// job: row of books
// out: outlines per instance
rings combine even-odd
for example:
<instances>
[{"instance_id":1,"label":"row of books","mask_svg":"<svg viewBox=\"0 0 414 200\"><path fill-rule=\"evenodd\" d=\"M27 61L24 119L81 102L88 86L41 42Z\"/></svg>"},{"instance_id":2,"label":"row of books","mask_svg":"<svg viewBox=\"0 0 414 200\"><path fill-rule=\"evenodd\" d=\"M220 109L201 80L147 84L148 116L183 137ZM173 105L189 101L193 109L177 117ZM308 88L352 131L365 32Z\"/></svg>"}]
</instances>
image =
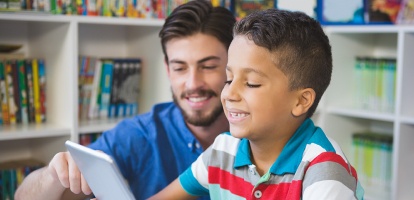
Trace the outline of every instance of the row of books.
<instances>
[{"instance_id":1,"label":"row of books","mask_svg":"<svg viewBox=\"0 0 414 200\"><path fill-rule=\"evenodd\" d=\"M0 60L0 101L1 106L0 115L0 125L15 124L20 123L24 124L33 123L41 123L46 121L46 76L45 63L43 59L6 59L4 60Z\"/></svg>"},{"instance_id":2,"label":"row of books","mask_svg":"<svg viewBox=\"0 0 414 200\"><path fill-rule=\"evenodd\" d=\"M27 175L35 170L40 168L44 166L44 163L36 160L29 159L27 160L11 161L3 163L0 163L0 199L7 200L14 200L14 194L17 188L22 182Z\"/></svg>"},{"instance_id":3,"label":"row of books","mask_svg":"<svg viewBox=\"0 0 414 200\"><path fill-rule=\"evenodd\" d=\"M137 58L117 59L111 59L86 56L81 56L79 60L79 117L81 120L101 118L100 119L132 116L138 113L138 100L141 71L141 60Z\"/></svg>"},{"instance_id":4,"label":"row of books","mask_svg":"<svg viewBox=\"0 0 414 200\"><path fill-rule=\"evenodd\" d=\"M322 24L393 24L401 24L414 23L414 0L351 0L353 1L345 0L332 1L328 0L318 0L317 13L318 20L320 20Z\"/></svg>"},{"instance_id":5,"label":"row of books","mask_svg":"<svg viewBox=\"0 0 414 200\"><path fill-rule=\"evenodd\" d=\"M392 162L393 140L392 134L385 134L379 133L366 132L362 133L355 133L352 137L352 155L353 157L352 162L355 168L358 173L358 177L365 190L369 193L378 195L378 198L382 197L386 197L390 195L391 187Z\"/></svg>"},{"instance_id":6,"label":"row of books","mask_svg":"<svg viewBox=\"0 0 414 200\"><path fill-rule=\"evenodd\" d=\"M55 14L74 15L97 16L119 17L142 18L164 18L170 14L177 6L186 3L191 0L20 0L0 0L0 10L9 10L16 11L25 10L45 12ZM249 0L211 0L212 6L222 6L227 8L235 13L236 17L243 17L252 11L270 8L274 8L276 4L276 0L257 0L253 1Z\"/></svg>"},{"instance_id":7,"label":"row of books","mask_svg":"<svg viewBox=\"0 0 414 200\"><path fill-rule=\"evenodd\" d=\"M396 84L396 59L382 58L357 57L354 69L355 99L354 103L356 108L364 109L382 112L394 112Z\"/></svg>"},{"instance_id":8,"label":"row of books","mask_svg":"<svg viewBox=\"0 0 414 200\"><path fill-rule=\"evenodd\" d=\"M95 133L81 134L79 136L79 144L84 145L82 146L87 146L97 140L102 134L101 132L97 132L99 133Z\"/></svg>"}]
</instances>

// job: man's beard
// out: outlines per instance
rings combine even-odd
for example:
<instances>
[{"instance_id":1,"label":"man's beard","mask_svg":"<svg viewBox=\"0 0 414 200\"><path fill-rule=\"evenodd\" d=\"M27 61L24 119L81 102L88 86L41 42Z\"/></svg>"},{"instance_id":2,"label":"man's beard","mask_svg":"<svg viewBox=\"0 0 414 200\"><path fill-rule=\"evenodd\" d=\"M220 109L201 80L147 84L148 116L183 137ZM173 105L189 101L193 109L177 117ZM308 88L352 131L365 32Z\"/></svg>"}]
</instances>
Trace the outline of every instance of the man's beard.
<instances>
[{"instance_id":1,"label":"man's beard","mask_svg":"<svg viewBox=\"0 0 414 200\"><path fill-rule=\"evenodd\" d=\"M205 126L203 127L209 126L214 123L223 112L223 109L221 104L220 104L214 108L212 113L208 115L205 114L205 111L194 111L194 113L192 116L182 108L178 101L177 97L174 94L174 92L172 92L173 96L173 100L176 105L178 106L181 111L186 122L195 126ZM182 94L181 95L181 99L182 99L187 95L185 94L194 93L202 94L201 97L204 94L207 94L211 96L217 96L217 94L210 90L198 90L194 92L189 91Z\"/></svg>"}]
</instances>

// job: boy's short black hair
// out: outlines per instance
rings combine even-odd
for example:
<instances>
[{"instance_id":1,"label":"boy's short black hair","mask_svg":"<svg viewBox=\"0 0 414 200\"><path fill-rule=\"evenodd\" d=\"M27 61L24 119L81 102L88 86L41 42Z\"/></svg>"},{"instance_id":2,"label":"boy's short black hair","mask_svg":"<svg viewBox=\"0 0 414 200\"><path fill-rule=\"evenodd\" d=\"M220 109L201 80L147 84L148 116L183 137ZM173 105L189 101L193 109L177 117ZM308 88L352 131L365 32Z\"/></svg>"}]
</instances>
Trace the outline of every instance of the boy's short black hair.
<instances>
[{"instance_id":1,"label":"boy's short black hair","mask_svg":"<svg viewBox=\"0 0 414 200\"><path fill-rule=\"evenodd\" d=\"M289 79L289 89L294 90L308 88L312 88L316 93L315 101L308 111L307 117L311 117L315 111L318 104L324 92L330 83L332 70L332 57L331 48L329 41L320 24L315 20L301 12L292 12L273 9L266 10L255 12L237 22L233 30L234 36L241 35L247 36L251 40L257 45L268 49L274 56L272 59L275 64Z\"/></svg>"},{"instance_id":2,"label":"boy's short black hair","mask_svg":"<svg viewBox=\"0 0 414 200\"><path fill-rule=\"evenodd\" d=\"M225 46L227 50L233 38L232 32L234 24L236 21L234 16L228 9L221 7L213 7L209 1L203 0L194 0L179 6L166 18L165 23L159 33L161 40L162 49L165 56L165 59L168 63L168 56L166 52L166 43L172 39L190 36L199 33L210 35L216 38Z\"/></svg>"}]
</instances>

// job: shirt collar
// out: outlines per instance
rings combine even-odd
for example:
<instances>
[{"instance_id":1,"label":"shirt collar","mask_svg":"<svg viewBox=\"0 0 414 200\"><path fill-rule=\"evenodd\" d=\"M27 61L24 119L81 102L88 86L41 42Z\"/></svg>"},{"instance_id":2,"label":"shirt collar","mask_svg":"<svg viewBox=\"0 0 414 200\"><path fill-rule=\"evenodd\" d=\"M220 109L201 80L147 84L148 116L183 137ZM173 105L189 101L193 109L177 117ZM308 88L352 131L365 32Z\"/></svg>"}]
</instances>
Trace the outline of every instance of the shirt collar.
<instances>
[{"instance_id":1,"label":"shirt collar","mask_svg":"<svg viewBox=\"0 0 414 200\"><path fill-rule=\"evenodd\" d=\"M307 118L295 132L293 136L289 140L283 149L276 161L271 167L269 171L273 174L282 175L286 173L295 173L302 159L303 153L309 140L312 136L316 129L312 120ZM241 141L236 154L234 166L236 168L252 164L250 156L250 147L248 139L243 138Z\"/></svg>"}]
</instances>

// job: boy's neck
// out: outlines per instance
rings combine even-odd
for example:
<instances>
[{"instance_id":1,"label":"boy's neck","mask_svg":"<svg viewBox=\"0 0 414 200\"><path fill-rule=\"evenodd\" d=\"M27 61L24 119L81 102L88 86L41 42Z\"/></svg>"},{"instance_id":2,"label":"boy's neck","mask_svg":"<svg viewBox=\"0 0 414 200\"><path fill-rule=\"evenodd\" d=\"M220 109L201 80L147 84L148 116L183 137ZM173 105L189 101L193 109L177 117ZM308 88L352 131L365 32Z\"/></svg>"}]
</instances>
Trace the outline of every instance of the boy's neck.
<instances>
[{"instance_id":1,"label":"boy's neck","mask_svg":"<svg viewBox=\"0 0 414 200\"><path fill-rule=\"evenodd\" d=\"M271 167L276 161L285 146L289 140L294 134L301 124L303 123L304 119L302 120L292 120L291 126L284 126L287 128L283 131L280 131L267 134L270 136L261 140L254 140L256 141L249 140L252 160L251 160L256 167L257 172L262 176L269 171Z\"/></svg>"},{"instance_id":2,"label":"boy's neck","mask_svg":"<svg viewBox=\"0 0 414 200\"><path fill-rule=\"evenodd\" d=\"M200 143L200 144L203 148L205 150L213 143L217 135L229 131L229 123L224 113L223 113L209 126L195 126L186 122L187 126Z\"/></svg>"}]
</instances>

